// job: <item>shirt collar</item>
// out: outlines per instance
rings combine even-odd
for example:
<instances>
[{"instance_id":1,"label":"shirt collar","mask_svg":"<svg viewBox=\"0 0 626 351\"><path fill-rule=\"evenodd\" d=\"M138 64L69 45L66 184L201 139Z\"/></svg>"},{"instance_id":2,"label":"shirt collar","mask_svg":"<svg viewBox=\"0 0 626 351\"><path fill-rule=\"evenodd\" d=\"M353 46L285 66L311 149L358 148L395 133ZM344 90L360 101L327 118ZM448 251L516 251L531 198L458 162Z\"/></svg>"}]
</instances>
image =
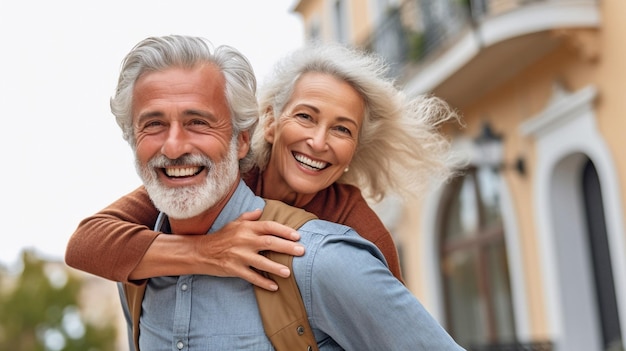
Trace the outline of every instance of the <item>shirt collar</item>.
<instances>
[{"instance_id":1,"label":"shirt collar","mask_svg":"<svg viewBox=\"0 0 626 351\"><path fill-rule=\"evenodd\" d=\"M256 209L263 209L265 206L265 201L261 198L255 195L249 187L240 179L238 186L226 205L216 219L209 231L209 233L219 230L228 223L238 218L242 213L252 211Z\"/></svg>"}]
</instances>

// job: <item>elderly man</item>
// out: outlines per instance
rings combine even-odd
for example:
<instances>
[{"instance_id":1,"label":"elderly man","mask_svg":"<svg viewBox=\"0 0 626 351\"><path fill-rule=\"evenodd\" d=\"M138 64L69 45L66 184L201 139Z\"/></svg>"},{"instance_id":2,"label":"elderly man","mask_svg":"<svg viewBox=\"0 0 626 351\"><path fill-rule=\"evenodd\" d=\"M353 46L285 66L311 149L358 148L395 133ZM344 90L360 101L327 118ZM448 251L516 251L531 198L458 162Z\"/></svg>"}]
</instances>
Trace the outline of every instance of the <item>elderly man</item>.
<instances>
[{"instance_id":1,"label":"elderly man","mask_svg":"<svg viewBox=\"0 0 626 351\"><path fill-rule=\"evenodd\" d=\"M156 230L179 235L210 235L243 213L267 206L265 201L256 195L240 180L240 171L248 168L250 135L257 123L254 74L247 59L234 49L227 47L212 49L206 40L194 37L168 36L146 39L138 44L125 58L116 93L111 102L112 110L135 153L137 170L152 200L161 213L155 226ZM307 249L305 255L293 259L293 272L302 297L319 350L457 350L461 349L406 288L389 271L379 250L349 227L315 219L307 222L299 229L302 243ZM273 346L264 331L252 284L242 279L199 275L154 277L148 280L139 305L127 305L128 289L121 289L122 301L130 330L140 350L270 350ZM134 308L141 317L131 321Z\"/></svg>"}]
</instances>

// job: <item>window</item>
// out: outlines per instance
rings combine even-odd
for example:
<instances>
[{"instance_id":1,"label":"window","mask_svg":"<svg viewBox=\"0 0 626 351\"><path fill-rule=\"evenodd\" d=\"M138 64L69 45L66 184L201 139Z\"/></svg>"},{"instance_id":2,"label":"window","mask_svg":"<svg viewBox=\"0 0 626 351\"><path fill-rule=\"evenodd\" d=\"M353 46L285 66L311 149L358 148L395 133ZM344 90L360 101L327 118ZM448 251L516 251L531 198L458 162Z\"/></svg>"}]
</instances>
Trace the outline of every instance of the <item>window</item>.
<instances>
[{"instance_id":1,"label":"window","mask_svg":"<svg viewBox=\"0 0 626 351\"><path fill-rule=\"evenodd\" d=\"M346 23L348 16L348 12L346 8L347 4L346 4L345 0L335 0L333 9L334 13L335 37L337 42L344 44L348 42Z\"/></svg>"},{"instance_id":2,"label":"window","mask_svg":"<svg viewBox=\"0 0 626 351\"><path fill-rule=\"evenodd\" d=\"M447 329L460 344L467 348L485 345L512 342L516 339L506 246L500 208L499 189L501 179L499 173L488 167L471 167L451 182L444 194L441 212L440 255L447 324Z\"/></svg>"},{"instance_id":3,"label":"window","mask_svg":"<svg viewBox=\"0 0 626 351\"><path fill-rule=\"evenodd\" d=\"M615 290L608 238L607 234L600 180L595 167L591 161L587 160L583 167L582 174L582 186L587 224L588 241L594 275L594 281L595 295L598 308L603 347L607 350L613 349L621 345L621 328L618 313L617 301Z\"/></svg>"},{"instance_id":4,"label":"window","mask_svg":"<svg viewBox=\"0 0 626 351\"><path fill-rule=\"evenodd\" d=\"M318 18L314 18L310 23L308 31L308 39L311 41L319 41L321 37L321 32L320 28L319 19Z\"/></svg>"}]
</instances>

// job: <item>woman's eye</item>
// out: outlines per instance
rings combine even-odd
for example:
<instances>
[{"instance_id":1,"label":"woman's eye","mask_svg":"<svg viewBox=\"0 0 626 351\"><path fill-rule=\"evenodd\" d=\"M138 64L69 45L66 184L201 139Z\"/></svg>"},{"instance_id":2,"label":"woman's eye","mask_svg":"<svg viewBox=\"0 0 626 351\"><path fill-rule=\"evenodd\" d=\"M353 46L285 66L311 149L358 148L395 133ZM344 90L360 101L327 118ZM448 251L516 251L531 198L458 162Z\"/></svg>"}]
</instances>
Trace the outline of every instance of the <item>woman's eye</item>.
<instances>
[{"instance_id":1,"label":"woman's eye","mask_svg":"<svg viewBox=\"0 0 626 351\"><path fill-rule=\"evenodd\" d=\"M352 134L351 130L349 128L342 126L338 126L334 128L337 131L344 134L351 136Z\"/></svg>"},{"instance_id":2,"label":"woman's eye","mask_svg":"<svg viewBox=\"0 0 626 351\"><path fill-rule=\"evenodd\" d=\"M302 119L311 120L312 118L311 116L305 113L298 113L294 115L296 116L294 117Z\"/></svg>"}]
</instances>

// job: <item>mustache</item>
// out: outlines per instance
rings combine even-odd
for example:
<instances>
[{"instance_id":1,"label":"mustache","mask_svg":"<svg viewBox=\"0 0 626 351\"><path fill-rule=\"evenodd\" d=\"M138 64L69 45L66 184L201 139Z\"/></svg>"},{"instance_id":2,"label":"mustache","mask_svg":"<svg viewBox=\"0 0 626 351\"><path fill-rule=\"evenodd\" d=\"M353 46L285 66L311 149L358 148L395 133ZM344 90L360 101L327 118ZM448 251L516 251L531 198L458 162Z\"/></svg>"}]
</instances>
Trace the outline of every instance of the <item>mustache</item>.
<instances>
[{"instance_id":1,"label":"mustache","mask_svg":"<svg viewBox=\"0 0 626 351\"><path fill-rule=\"evenodd\" d=\"M204 155L192 154L187 154L175 159L170 159L163 155L159 155L151 159L148 163L148 167L155 168L162 168L193 165L196 166L213 167L215 163L208 157Z\"/></svg>"}]
</instances>

